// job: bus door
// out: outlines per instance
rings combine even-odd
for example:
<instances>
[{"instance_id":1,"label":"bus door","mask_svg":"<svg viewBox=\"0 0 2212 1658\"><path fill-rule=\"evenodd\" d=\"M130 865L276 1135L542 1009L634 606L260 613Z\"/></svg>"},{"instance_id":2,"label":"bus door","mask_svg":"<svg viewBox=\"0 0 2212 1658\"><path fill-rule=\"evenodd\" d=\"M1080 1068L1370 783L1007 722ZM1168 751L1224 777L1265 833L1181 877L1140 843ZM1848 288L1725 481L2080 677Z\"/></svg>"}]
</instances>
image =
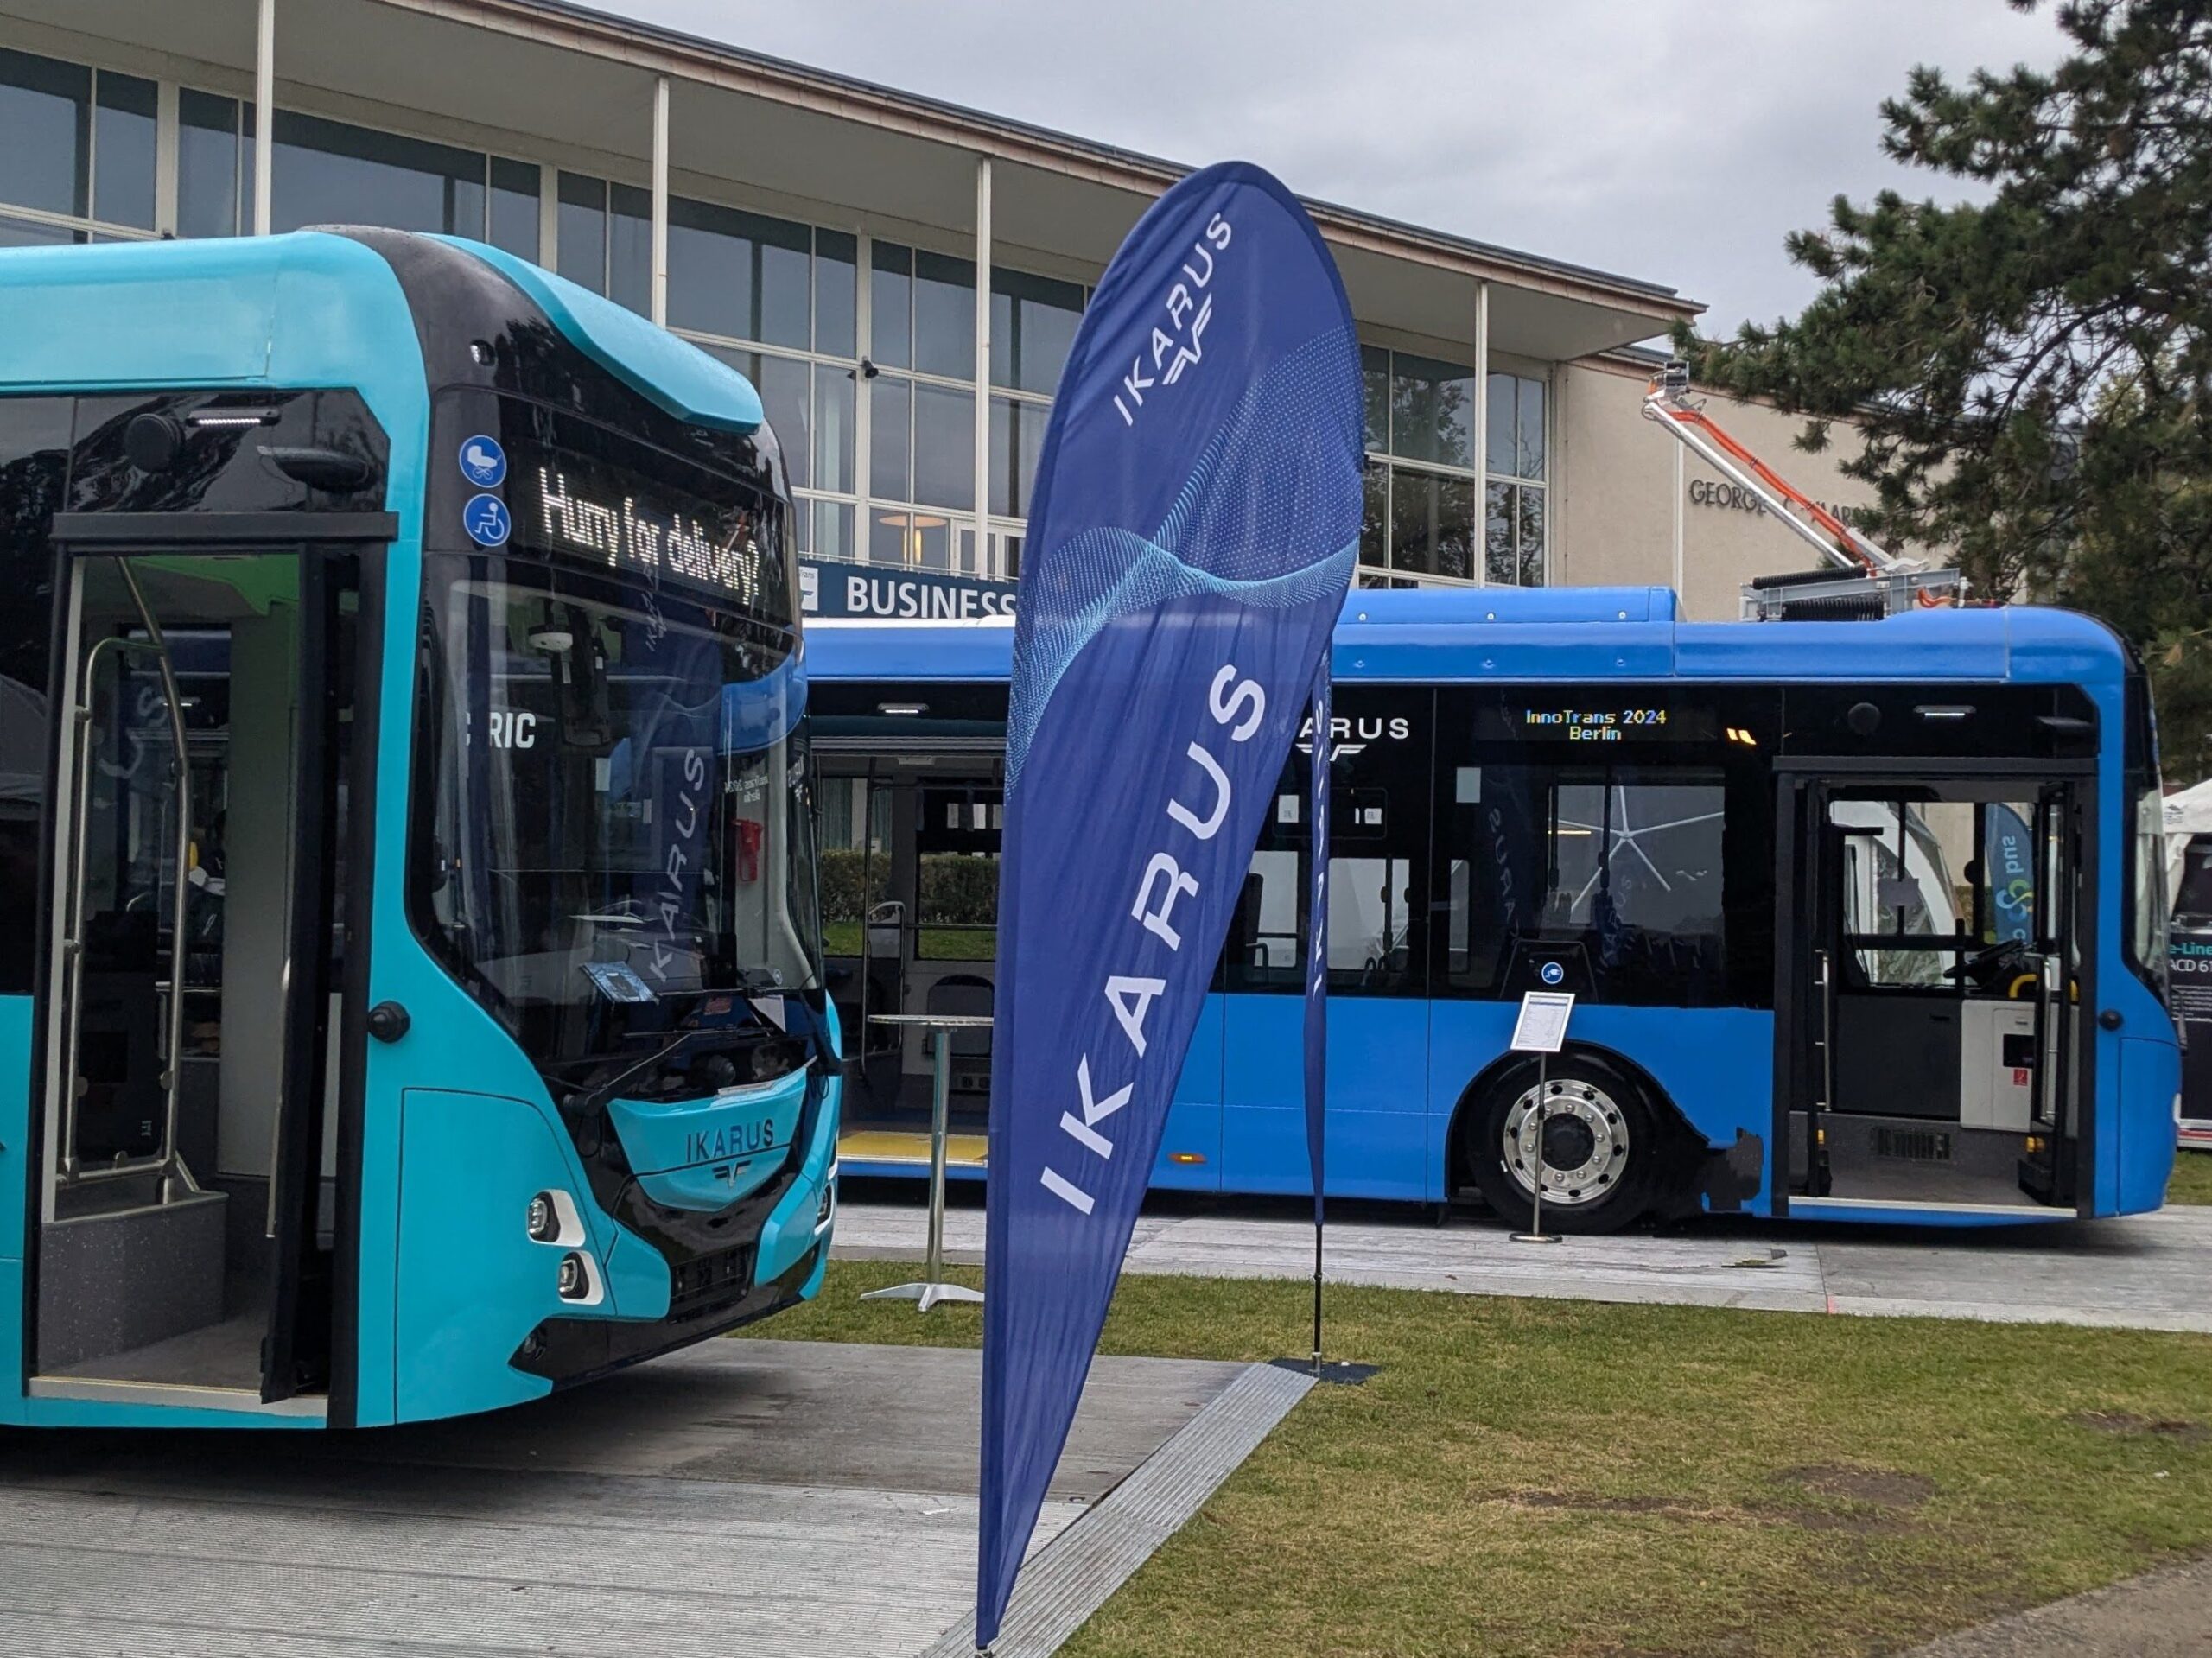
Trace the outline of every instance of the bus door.
<instances>
[{"instance_id":1,"label":"bus door","mask_svg":"<svg viewBox=\"0 0 2212 1658\"><path fill-rule=\"evenodd\" d=\"M2082 931L2076 785L2024 778L1904 775L1858 778L1785 776L1780 866L1782 947L1777 952L1777 1090L1794 1209L1823 1205L2007 1209L2073 1204L2088 1096L2079 1084L2078 1005L2089 997L2076 940Z\"/></svg>"},{"instance_id":2,"label":"bus door","mask_svg":"<svg viewBox=\"0 0 2212 1658\"><path fill-rule=\"evenodd\" d=\"M919 1026L882 1025L880 1015L990 1017L995 1010L998 974L996 920L998 863L1004 810L1001 762L995 756L900 753L828 763L823 793L825 948L850 1063L842 1154L862 1163L926 1164L932 1078L931 1035ZM950 1164L981 1167L993 1045L989 1030L955 1031L950 1039Z\"/></svg>"},{"instance_id":3,"label":"bus door","mask_svg":"<svg viewBox=\"0 0 2212 1658\"><path fill-rule=\"evenodd\" d=\"M946 721L934 732L924 722L957 703L958 692L933 687L908 702L881 702L882 687L868 688L863 705L875 718L849 716L836 700L842 687L817 687L818 751L823 757L822 853L824 953L849 1057L839 1157L855 1172L918 1173L928 1166L932 1076L929 1035L921 1027L877 1025L877 1014L994 1016L1004 969L998 952L997 905L1004 803L1002 736L978 737L971 723ZM1178 1081L1154 1183L1211 1190L1220 1184L1222 998L1210 995ZM993 1032L970 1028L950 1034L948 1165L955 1175L980 1173L986 1165Z\"/></svg>"},{"instance_id":4,"label":"bus door","mask_svg":"<svg viewBox=\"0 0 2212 1658\"><path fill-rule=\"evenodd\" d=\"M63 552L65 638L53 694L59 721L48 969L41 1008L45 1089L33 1392L58 1397L150 1398L149 1388L218 1389L229 1409L272 1404L327 1385L336 1196L339 938L359 581L351 551L211 549L204 536L173 549L102 543L96 528Z\"/></svg>"}]
</instances>

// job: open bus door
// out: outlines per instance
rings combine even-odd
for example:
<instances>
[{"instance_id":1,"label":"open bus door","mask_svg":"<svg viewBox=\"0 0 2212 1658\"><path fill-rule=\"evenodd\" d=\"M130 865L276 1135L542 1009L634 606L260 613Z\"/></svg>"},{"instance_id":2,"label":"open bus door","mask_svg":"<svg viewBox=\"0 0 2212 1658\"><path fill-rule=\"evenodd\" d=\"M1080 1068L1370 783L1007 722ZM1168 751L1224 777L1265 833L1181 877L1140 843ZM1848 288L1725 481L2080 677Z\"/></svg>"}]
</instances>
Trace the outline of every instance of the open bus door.
<instances>
[{"instance_id":1,"label":"open bus door","mask_svg":"<svg viewBox=\"0 0 2212 1658\"><path fill-rule=\"evenodd\" d=\"M357 555L293 534L274 543L183 535L89 512L57 518L63 630L54 701L61 718L49 896L52 944L41 1000L45 1089L33 1392L45 1396L179 1402L197 1390L224 1409L260 1407L316 1414L332 1372L334 1251L345 1207L337 1194L335 1116L341 828L351 734Z\"/></svg>"},{"instance_id":2,"label":"open bus door","mask_svg":"<svg viewBox=\"0 0 2212 1658\"><path fill-rule=\"evenodd\" d=\"M880 1026L878 1015L990 1016L995 1005L998 973L995 917L1004 791L998 753L956 748L947 753L874 755L857 764L829 758L825 835L846 876L834 901L857 913L827 916L830 979L852 1055L840 1156L861 1166L923 1167L928 1163L932 1065L930 1039L919 1028ZM983 1166L991 1055L991 1032L968 1028L950 1037L948 1162L957 1174ZM833 757L838 753L833 738L822 746Z\"/></svg>"},{"instance_id":3,"label":"open bus door","mask_svg":"<svg viewBox=\"0 0 2212 1658\"><path fill-rule=\"evenodd\" d=\"M295 861L286 918L283 1088L272 1154L265 1228L272 1261L269 1313L262 1349L262 1400L269 1404L330 1386L334 1295L334 1242L337 1226L337 1104L343 1076L359 1076L359 1056L345 1065L340 975L346 965L340 873L346 867L347 781L358 671L359 561L349 554L305 554L301 560L297 683L316 693L300 699L295 715Z\"/></svg>"},{"instance_id":4,"label":"open bus door","mask_svg":"<svg viewBox=\"0 0 2212 1658\"><path fill-rule=\"evenodd\" d=\"M1788 1205L1794 1210L1834 1206L1945 1211L2072 1209L2084 1187L2082 1148L2088 1142L2089 1092L2082 1086L2078 1007L2089 1000L2076 941L2086 927L2078 791L2087 784L1902 769L1878 775L1781 775L1777 1001L1777 1135L1789 1150Z\"/></svg>"}]
</instances>

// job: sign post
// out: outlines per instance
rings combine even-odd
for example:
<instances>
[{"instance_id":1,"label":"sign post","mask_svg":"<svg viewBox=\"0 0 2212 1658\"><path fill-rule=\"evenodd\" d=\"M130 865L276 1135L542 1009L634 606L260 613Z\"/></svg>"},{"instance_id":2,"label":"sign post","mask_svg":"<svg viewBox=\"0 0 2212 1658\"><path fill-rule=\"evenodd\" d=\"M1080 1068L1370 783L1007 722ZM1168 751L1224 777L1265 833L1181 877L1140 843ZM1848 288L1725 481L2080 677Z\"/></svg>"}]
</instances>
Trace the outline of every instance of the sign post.
<instances>
[{"instance_id":1,"label":"sign post","mask_svg":"<svg viewBox=\"0 0 2212 1658\"><path fill-rule=\"evenodd\" d=\"M983 1303L983 1293L945 1280L943 1267L943 1243L949 1121L949 1059L951 1032L964 1029L988 1029L994 1021L987 1015L878 1014L870 1016L872 1022L882 1026L918 1026L931 1035L932 1058L932 1108L927 1240L924 1280L864 1293L860 1299L905 1299L917 1301L918 1312L925 1313L943 1303Z\"/></svg>"},{"instance_id":2,"label":"sign post","mask_svg":"<svg viewBox=\"0 0 2212 1658\"><path fill-rule=\"evenodd\" d=\"M1535 1053L1538 1056L1533 1159L1529 1173L1533 1194L1530 1229L1509 1235L1511 1242L1529 1243L1560 1242L1560 1236L1544 1232L1541 1214L1545 1163L1545 1132L1548 1108L1547 1059L1562 1049L1575 996L1570 992L1530 991L1524 994L1510 1045L1512 1051Z\"/></svg>"}]
</instances>

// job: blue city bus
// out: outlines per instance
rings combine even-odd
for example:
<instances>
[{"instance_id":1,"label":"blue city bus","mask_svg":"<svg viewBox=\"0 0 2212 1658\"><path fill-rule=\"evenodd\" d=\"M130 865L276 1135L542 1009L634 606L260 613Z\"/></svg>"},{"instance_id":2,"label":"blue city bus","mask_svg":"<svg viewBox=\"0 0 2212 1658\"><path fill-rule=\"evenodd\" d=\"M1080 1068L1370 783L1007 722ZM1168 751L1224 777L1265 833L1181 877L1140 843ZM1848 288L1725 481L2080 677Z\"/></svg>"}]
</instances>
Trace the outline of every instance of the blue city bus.
<instances>
[{"instance_id":1,"label":"blue city bus","mask_svg":"<svg viewBox=\"0 0 2212 1658\"><path fill-rule=\"evenodd\" d=\"M1940 609L1883 619L1687 624L1666 590L1355 591L1335 633L1327 1172L1332 1195L1443 1204L1465 1194L1525 1222L1540 1169L1548 1221L1585 1232L1700 1212L1974 1223L2151 1210L2161 1203L2172 1158L2178 1046L2164 1000L2164 919L2154 732L2142 673L2120 640L2094 619L2043 607ZM984 869L996 854L1009 625L819 622L810 631L816 747L823 765L825 938L832 992L851 1018L874 1010L988 1012L998 969ZM1240 1193L1306 1192L1300 1035L1309 730L1281 781L1166 1124L1154 1187ZM849 1068L842 1167L848 1174L909 1174L920 1166L924 1056L872 1030ZM988 1037L968 1034L953 1058L955 1172L984 1172ZM1567 1048L1542 1070L1508 1048L1521 996L1544 988L1575 994Z\"/></svg>"},{"instance_id":2,"label":"blue city bus","mask_svg":"<svg viewBox=\"0 0 2212 1658\"><path fill-rule=\"evenodd\" d=\"M279 238L0 252L0 1423L370 1426L521 1402L812 1296L827 1262L840 1088L836 1014L823 988L797 572L785 468L751 384L632 314L493 248L444 238L345 228Z\"/></svg>"}]
</instances>

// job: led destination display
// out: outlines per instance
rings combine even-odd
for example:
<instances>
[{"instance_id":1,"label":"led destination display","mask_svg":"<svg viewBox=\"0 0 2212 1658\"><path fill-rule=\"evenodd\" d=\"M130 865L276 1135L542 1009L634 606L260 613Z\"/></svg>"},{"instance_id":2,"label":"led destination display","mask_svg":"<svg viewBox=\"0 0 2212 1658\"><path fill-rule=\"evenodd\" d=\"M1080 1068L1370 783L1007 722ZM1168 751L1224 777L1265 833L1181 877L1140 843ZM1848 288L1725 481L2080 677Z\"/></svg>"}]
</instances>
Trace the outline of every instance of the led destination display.
<instances>
[{"instance_id":1,"label":"led destination display","mask_svg":"<svg viewBox=\"0 0 2212 1658\"><path fill-rule=\"evenodd\" d=\"M1578 697L1571 692L1558 697L1522 695L1484 704L1476 711L1476 733L1479 740L1521 742L1554 742L1595 750L1608 746L1708 741L1719 734L1713 711L1709 705L1685 703L1667 694L1596 697Z\"/></svg>"}]
</instances>

